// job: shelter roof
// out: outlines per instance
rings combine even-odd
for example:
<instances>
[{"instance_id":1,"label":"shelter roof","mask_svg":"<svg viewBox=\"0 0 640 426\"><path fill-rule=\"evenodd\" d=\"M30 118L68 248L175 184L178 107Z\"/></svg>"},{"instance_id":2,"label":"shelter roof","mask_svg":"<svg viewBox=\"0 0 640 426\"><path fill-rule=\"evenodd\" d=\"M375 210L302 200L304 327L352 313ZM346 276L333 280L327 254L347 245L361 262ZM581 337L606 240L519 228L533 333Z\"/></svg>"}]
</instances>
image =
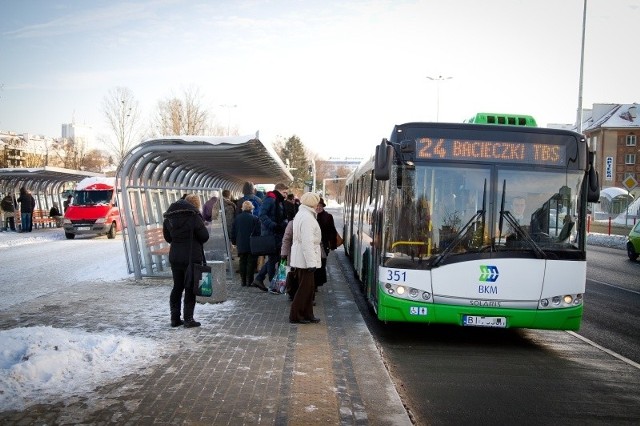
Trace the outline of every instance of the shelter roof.
<instances>
[{"instance_id":1,"label":"shelter roof","mask_svg":"<svg viewBox=\"0 0 640 426\"><path fill-rule=\"evenodd\" d=\"M207 186L216 187L223 182L228 186L240 186L246 181L258 183L291 182L293 178L282 161L271 147L263 144L256 135L221 137L197 136L172 136L148 140L131 150L123 160L117 173L118 177L128 179L127 187L152 184L170 186L185 186L189 179L208 184Z\"/></svg>"},{"instance_id":2,"label":"shelter roof","mask_svg":"<svg viewBox=\"0 0 640 426\"><path fill-rule=\"evenodd\" d=\"M603 197L608 199L608 201L621 196L624 197L629 197L629 196L628 192L624 189L616 187L609 187L600 190L600 197Z\"/></svg>"},{"instance_id":3,"label":"shelter roof","mask_svg":"<svg viewBox=\"0 0 640 426\"><path fill-rule=\"evenodd\" d=\"M57 183L76 182L86 177L103 176L103 174L91 172L76 170L54 167L45 166L40 168L0 168L0 183L15 182L43 183L48 184Z\"/></svg>"}]
</instances>

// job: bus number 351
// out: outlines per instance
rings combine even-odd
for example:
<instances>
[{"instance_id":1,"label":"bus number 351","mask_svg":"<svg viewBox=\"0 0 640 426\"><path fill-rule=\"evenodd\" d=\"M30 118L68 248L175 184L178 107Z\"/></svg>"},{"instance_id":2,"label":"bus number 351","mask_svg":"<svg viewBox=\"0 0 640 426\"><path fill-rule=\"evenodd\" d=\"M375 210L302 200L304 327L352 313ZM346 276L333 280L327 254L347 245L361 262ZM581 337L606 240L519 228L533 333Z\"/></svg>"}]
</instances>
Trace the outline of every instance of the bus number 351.
<instances>
[{"instance_id":1,"label":"bus number 351","mask_svg":"<svg viewBox=\"0 0 640 426\"><path fill-rule=\"evenodd\" d=\"M394 282L405 282L406 280L406 271L402 271L389 269L387 271L387 281Z\"/></svg>"}]
</instances>

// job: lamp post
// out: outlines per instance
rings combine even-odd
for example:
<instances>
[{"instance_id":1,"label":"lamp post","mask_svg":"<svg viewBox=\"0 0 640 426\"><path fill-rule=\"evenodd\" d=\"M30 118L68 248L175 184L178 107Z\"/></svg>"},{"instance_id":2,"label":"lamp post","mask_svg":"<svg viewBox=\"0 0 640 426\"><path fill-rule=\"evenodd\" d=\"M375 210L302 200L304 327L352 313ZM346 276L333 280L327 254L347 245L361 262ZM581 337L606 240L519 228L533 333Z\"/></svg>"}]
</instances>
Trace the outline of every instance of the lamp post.
<instances>
[{"instance_id":1,"label":"lamp post","mask_svg":"<svg viewBox=\"0 0 640 426\"><path fill-rule=\"evenodd\" d=\"M219 106L227 109L228 117L227 136L231 135L230 134L230 110L231 108L235 108L238 106L236 105L224 104Z\"/></svg>"},{"instance_id":2,"label":"lamp post","mask_svg":"<svg viewBox=\"0 0 640 426\"><path fill-rule=\"evenodd\" d=\"M585 39L586 24L587 10L587 0L584 0L583 13L582 32L581 53L580 58L579 81L578 103L576 125L576 130L578 133L582 133L582 129L583 113L582 109L583 95L583 77L584 61ZM589 148L594 151L593 147Z\"/></svg>"},{"instance_id":3,"label":"lamp post","mask_svg":"<svg viewBox=\"0 0 640 426\"><path fill-rule=\"evenodd\" d=\"M440 98L440 82L443 81L452 79L454 77L444 77L440 75L436 77L427 76L426 78L433 81L436 81L437 93L437 115L436 122L439 122L439 118Z\"/></svg>"}]
</instances>

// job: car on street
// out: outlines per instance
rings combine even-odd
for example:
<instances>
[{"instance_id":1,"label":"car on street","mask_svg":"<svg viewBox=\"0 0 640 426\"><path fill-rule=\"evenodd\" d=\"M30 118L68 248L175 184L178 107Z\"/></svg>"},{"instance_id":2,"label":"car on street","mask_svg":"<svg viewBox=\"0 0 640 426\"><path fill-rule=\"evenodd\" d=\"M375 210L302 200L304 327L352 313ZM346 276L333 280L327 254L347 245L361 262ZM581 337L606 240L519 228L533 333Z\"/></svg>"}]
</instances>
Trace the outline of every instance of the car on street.
<instances>
[{"instance_id":1,"label":"car on street","mask_svg":"<svg viewBox=\"0 0 640 426\"><path fill-rule=\"evenodd\" d=\"M633 261L637 260L640 255L640 221L638 221L634 227L633 227L628 236L627 247L627 252L629 259Z\"/></svg>"}]
</instances>

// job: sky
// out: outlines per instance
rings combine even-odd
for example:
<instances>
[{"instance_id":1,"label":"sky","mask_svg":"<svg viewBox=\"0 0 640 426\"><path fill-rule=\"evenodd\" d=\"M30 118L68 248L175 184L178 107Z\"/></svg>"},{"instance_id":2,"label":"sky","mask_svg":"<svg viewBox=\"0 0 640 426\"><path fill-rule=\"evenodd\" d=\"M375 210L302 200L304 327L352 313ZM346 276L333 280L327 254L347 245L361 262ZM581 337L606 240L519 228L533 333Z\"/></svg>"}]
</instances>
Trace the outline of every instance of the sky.
<instances>
[{"instance_id":1,"label":"sky","mask_svg":"<svg viewBox=\"0 0 640 426\"><path fill-rule=\"evenodd\" d=\"M414 121L438 121L461 122L479 112L532 114L540 125L575 122L578 103L583 0L454 0L323 0L146 0L130 1L106 0L0 0L0 130L60 137L62 124L73 122L93 127L96 136L109 136L102 109L103 100L114 87L128 87L139 102L145 122L153 119L158 101L195 89L202 95L202 106L213 114L218 125L231 127L244 136L259 131L260 139L267 144L297 134L305 146L322 157L369 156L382 138L389 136L395 124ZM594 103L640 103L640 86L633 77L640 66L640 55L636 54L637 25L640 20L640 0L588 0L587 10L582 107L589 108Z\"/></svg>"}]
</instances>

